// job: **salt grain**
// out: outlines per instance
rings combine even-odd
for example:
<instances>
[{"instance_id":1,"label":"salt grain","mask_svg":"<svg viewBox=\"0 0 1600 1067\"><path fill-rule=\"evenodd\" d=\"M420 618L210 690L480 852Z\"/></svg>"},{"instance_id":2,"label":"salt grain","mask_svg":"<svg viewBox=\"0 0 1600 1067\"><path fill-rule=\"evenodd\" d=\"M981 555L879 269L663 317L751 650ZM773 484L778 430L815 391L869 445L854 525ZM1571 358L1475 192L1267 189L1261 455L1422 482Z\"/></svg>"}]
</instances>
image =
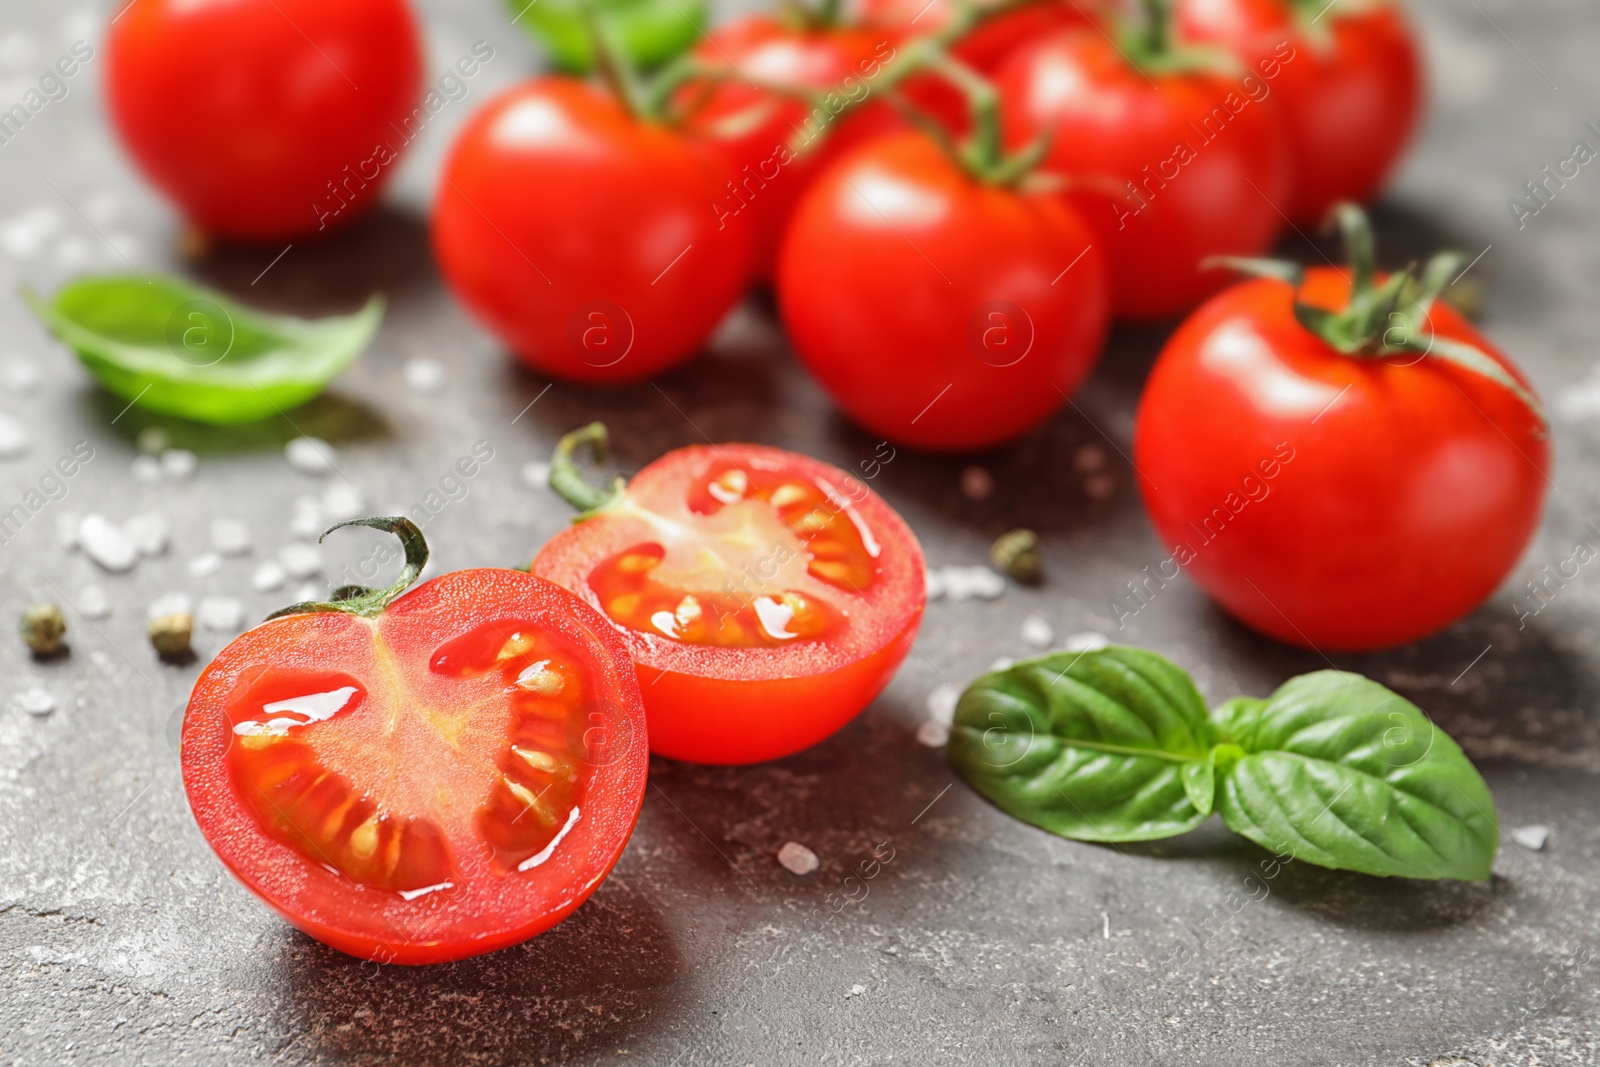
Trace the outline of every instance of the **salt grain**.
<instances>
[{"instance_id":1,"label":"salt grain","mask_svg":"<svg viewBox=\"0 0 1600 1067\"><path fill-rule=\"evenodd\" d=\"M816 871L820 865L819 859L814 852L805 846L790 840L784 844L777 853L778 862L793 874L803 876Z\"/></svg>"},{"instance_id":2,"label":"salt grain","mask_svg":"<svg viewBox=\"0 0 1600 1067\"><path fill-rule=\"evenodd\" d=\"M101 620L111 615L111 606L104 588L97 584L89 584L80 590L74 607L84 617L91 620Z\"/></svg>"},{"instance_id":3,"label":"salt grain","mask_svg":"<svg viewBox=\"0 0 1600 1067\"><path fill-rule=\"evenodd\" d=\"M81 516L77 513L63 513L56 517L58 540L62 548L69 551L74 551L80 547L79 528L81 521Z\"/></svg>"},{"instance_id":4,"label":"salt grain","mask_svg":"<svg viewBox=\"0 0 1600 1067\"><path fill-rule=\"evenodd\" d=\"M917 741L924 746L932 748L939 748L947 744L950 734L950 726L930 720L920 723L915 735Z\"/></svg>"},{"instance_id":5,"label":"salt grain","mask_svg":"<svg viewBox=\"0 0 1600 1067\"><path fill-rule=\"evenodd\" d=\"M931 721L947 726L952 723L960 694L956 687L948 683L942 683L930 692L924 702Z\"/></svg>"},{"instance_id":6,"label":"salt grain","mask_svg":"<svg viewBox=\"0 0 1600 1067\"><path fill-rule=\"evenodd\" d=\"M963 470L960 477L961 492L971 501L980 501L988 498L993 494L995 487L994 478L987 470L979 466L971 465Z\"/></svg>"},{"instance_id":7,"label":"salt grain","mask_svg":"<svg viewBox=\"0 0 1600 1067\"><path fill-rule=\"evenodd\" d=\"M321 572L323 564L323 556L321 548L315 544L291 543L282 547L278 553L278 559L287 575L296 579L306 579Z\"/></svg>"},{"instance_id":8,"label":"salt grain","mask_svg":"<svg viewBox=\"0 0 1600 1067\"><path fill-rule=\"evenodd\" d=\"M1072 652L1094 651L1107 647L1110 643L1106 636L1097 632L1084 632L1071 635L1065 639L1062 646L1065 651Z\"/></svg>"},{"instance_id":9,"label":"salt grain","mask_svg":"<svg viewBox=\"0 0 1600 1067\"><path fill-rule=\"evenodd\" d=\"M993 672L1008 670L1017 662L1011 657L1002 656L994 660L989 666L988 671Z\"/></svg>"},{"instance_id":10,"label":"salt grain","mask_svg":"<svg viewBox=\"0 0 1600 1067\"><path fill-rule=\"evenodd\" d=\"M214 575L220 571L223 561L221 556L213 552L208 552L200 555L191 560L187 567L187 573L193 578L206 578Z\"/></svg>"},{"instance_id":11,"label":"salt grain","mask_svg":"<svg viewBox=\"0 0 1600 1067\"><path fill-rule=\"evenodd\" d=\"M313 582L305 582L295 592L292 598L292 602L320 601L324 599L323 591Z\"/></svg>"},{"instance_id":12,"label":"salt grain","mask_svg":"<svg viewBox=\"0 0 1600 1067\"><path fill-rule=\"evenodd\" d=\"M1103 501L1112 497L1116 491L1116 481L1108 475L1102 474L1096 474L1085 479L1083 487L1085 493L1092 501Z\"/></svg>"},{"instance_id":13,"label":"salt grain","mask_svg":"<svg viewBox=\"0 0 1600 1067\"><path fill-rule=\"evenodd\" d=\"M34 716L45 716L53 712L57 706L56 698L48 690L35 686L14 695L13 700L18 709Z\"/></svg>"},{"instance_id":14,"label":"salt grain","mask_svg":"<svg viewBox=\"0 0 1600 1067\"><path fill-rule=\"evenodd\" d=\"M1509 831L1509 835L1514 842L1525 848L1536 851L1542 850L1547 842L1551 829L1546 825L1534 824L1513 829Z\"/></svg>"},{"instance_id":15,"label":"salt grain","mask_svg":"<svg viewBox=\"0 0 1600 1067\"><path fill-rule=\"evenodd\" d=\"M1074 467L1078 472L1086 474L1101 470L1106 464L1107 460L1106 452L1098 446L1093 444L1086 444L1079 447L1074 455Z\"/></svg>"},{"instance_id":16,"label":"salt grain","mask_svg":"<svg viewBox=\"0 0 1600 1067\"><path fill-rule=\"evenodd\" d=\"M251 546L251 535L248 527L242 520L222 518L212 521L210 530L212 547L217 552L225 556L234 556L249 553Z\"/></svg>"},{"instance_id":17,"label":"salt grain","mask_svg":"<svg viewBox=\"0 0 1600 1067\"><path fill-rule=\"evenodd\" d=\"M549 479L551 468L549 463L537 461L531 461L523 465L521 472L521 476L525 484L533 488L541 489L549 487Z\"/></svg>"},{"instance_id":18,"label":"salt grain","mask_svg":"<svg viewBox=\"0 0 1600 1067\"><path fill-rule=\"evenodd\" d=\"M151 511L132 517L124 523L123 530L141 556L154 557L163 554L168 547L170 536L170 527L167 519L162 513Z\"/></svg>"},{"instance_id":19,"label":"salt grain","mask_svg":"<svg viewBox=\"0 0 1600 1067\"><path fill-rule=\"evenodd\" d=\"M193 614L193 603L189 596L180 592L169 592L158 597L147 606L147 619L153 621L168 616Z\"/></svg>"},{"instance_id":20,"label":"salt grain","mask_svg":"<svg viewBox=\"0 0 1600 1067\"><path fill-rule=\"evenodd\" d=\"M944 567L941 577L944 596L953 601L962 601L973 598L988 599L999 598L1006 590L1006 581L1001 574L985 566L953 566Z\"/></svg>"},{"instance_id":21,"label":"salt grain","mask_svg":"<svg viewBox=\"0 0 1600 1067\"><path fill-rule=\"evenodd\" d=\"M193 477L198 470L198 456L189 450L168 448L160 454L161 467L167 477L176 481L183 481Z\"/></svg>"},{"instance_id":22,"label":"salt grain","mask_svg":"<svg viewBox=\"0 0 1600 1067\"><path fill-rule=\"evenodd\" d=\"M1048 648L1054 639L1054 630L1048 621L1038 614L1030 614L1023 619L1021 627L1021 636L1025 642L1037 648Z\"/></svg>"},{"instance_id":23,"label":"salt grain","mask_svg":"<svg viewBox=\"0 0 1600 1067\"><path fill-rule=\"evenodd\" d=\"M8 364L0 375L0 382L10 394L21 396L29 396L36 392L40 383L40 373L33 364L25 362Z\"/></svg>"},{"instance_id":24,"label":"salt grain","mask_svg":"<svg viewBox=\"0 0 1600 1067\"><path fill-rule=\"evenodd\" d=\"M160 461L156 456L142 454L135 457L131 465L131 472L135 480L146 483L155 483L161 481L163 473Z\"/></svg>"},{"instance_id":25,"label":"salt grain","mask_svg":"<svg viewBox=\"0 0 1600 1067\"><path fill-rule=\"evenodd\" d=\"M80 524L78 535L81 546L90 559L108 571L123 572L132 568L138 557L137 548L121 529L101 515L92 514L84 517Z\"/></svg>"},{"instance_id":26,"label":"salt grain","mask_svg":"<svg viewBox=\"0 0 1600 1067\"><path fill-rule=\"evenodd\" d=\"M853 984L845 995L846 998L860 996L866 992L866 986L859 984Z\"/></svg>"},{"instance_id":27,"label":"salt grain","mask_svg":"<svg viewBox=\"0 0 1600 1067\"><path fill-rule=\"evenodd\" d=\"M25 454L31 446L31 440L25 427L18 420L6 415L0 415L0 459L12 458Z\"/></svg>"},{"instance_id":28,"label":"salt grain","mask_svg":"<svg viewBox=\"0 0 1600 1067\"><path fill-rule=\"evenodd\" d=\"M227 633L237 632L242 628L244 617L244 607L241 601L235 598L219 597L208 597L200 600L196 615L199 625L210 630Z\"/></svg>"},{"instance_id":29,"label":"salt grain","mask_svg":"<svg viewBox=\"0 0 1600 1067\"><path fill-rule=\"evenodd\" d=\"M365 500L360 490L351 483L343 481L332 481L324 488L320 500L321 517L329 524L345 521L362 516L365 509Z\"/></svg>"},{"instance_id":30,"label":"salt grain","mask_svg":"<svg viewBox=\"0 0 1600 1067\"><path fill-rule=\"evenodd\" d=\"M326 474L335 469L335 453L331 445L321 439L310 437L299 437L289 441L285 446L285 456L290 465L297 470L310 474Z\"/></svg>"},{"instance_id":31,"label":"salt grain","mask_svg":"<svg viewBox=\"0 0 1600 1067\"><path fill-rule=\"evenodd\" d=\"M286 575L283 567L275 561L267 560L258 565L251 577L251 587L260 592L269 592L281 589L286 579Z\"/></svg>"},{"instance_id":32,"label":"salt grain","mask_svg":"<svg viewBox=\"0 0 1600 1067\"><path fill-rule=\"evenodd\" d=\"M310 495L300 495L293 500L291 505L290 532L293 536L307 540L314 540L321 536L327 526L319 499Z\"/></svg>"},{"instance_id":33,"label":"salt grain","mask_svg":"<svg viewBox=\"0 0 1600 1067\"><path fill-rule=\"evenodd\" d=\"M945 592L942 573L936 569L927 569L925 573L925 580L926 596L929 601L940 599Z\"/></svg>"},{"instance_id":34,"label":"salt grain","mask_svg":"<svg viewBox=\"0 0 1600 1067\"><path fill-rule=\"evenodd\" d=\"M447 377L444 366L435 360L419 358L407 362L404 368L404 377L406 384L412 391L422 394L436 393L444 387Z\"/></svg>"}]
</instances>

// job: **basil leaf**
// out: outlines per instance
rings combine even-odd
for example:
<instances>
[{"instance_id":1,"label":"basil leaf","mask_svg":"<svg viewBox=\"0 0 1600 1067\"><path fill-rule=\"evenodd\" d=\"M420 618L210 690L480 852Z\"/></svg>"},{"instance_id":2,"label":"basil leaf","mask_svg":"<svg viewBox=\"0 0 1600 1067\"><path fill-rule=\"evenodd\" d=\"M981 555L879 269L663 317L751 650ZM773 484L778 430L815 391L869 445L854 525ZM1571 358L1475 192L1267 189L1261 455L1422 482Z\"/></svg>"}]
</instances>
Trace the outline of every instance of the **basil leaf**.
<instances>
[{"instance_id":1,"label":"basil leaf","mask_svg":"<svg viewBox=\"0 0 1600 1067\"><path fill-rule=\"evenodd\" d=\"M1227 717L1219 716L1219 732L1246 753L1224 774L1217 806L1229 828L1271 850L1324 866L1406 878L1487 880L1500 837L1495 806L1486 784L1456 743L1409 701L1361 675L1325 670L1291 679L1264 702L1245 699L1229 703Z\"/></svg>"},{"instance_id":2,"label":"basil leaf","mask_svg":"<svg viewBox=\"0 0 1600 1067\"><path fill-rule=\"evenodd\" d=\"M1140 650L1115 646L1096 651L1049 654L982 677L966 689L958 704L948 750L949 762L982 794L1011 815L1063 836L1094 841L1129 841L1162 838L1190 830L1211 814L1215 774L1209 755L1214 736L1203 699L1186 673L1160 656Z\"/></svg>"},{"instance_id":3,"label":"basil leaf","mask_svg":"<svg viewBox=\"0 0 1600 1067\"><path fill-rule=\"evenodd\" d=\"M76 352L89 371L109 390L148 409L213 424L236 424L260 419L291 409L317 396L369 343L383 315L383 299L375 295L360 312L313 321L257 312L240 306L224 295L174 279L106 276L82 279L66 286L48 303L24 288L23 296L43 322Z\"/></svg>"}]
</instances>

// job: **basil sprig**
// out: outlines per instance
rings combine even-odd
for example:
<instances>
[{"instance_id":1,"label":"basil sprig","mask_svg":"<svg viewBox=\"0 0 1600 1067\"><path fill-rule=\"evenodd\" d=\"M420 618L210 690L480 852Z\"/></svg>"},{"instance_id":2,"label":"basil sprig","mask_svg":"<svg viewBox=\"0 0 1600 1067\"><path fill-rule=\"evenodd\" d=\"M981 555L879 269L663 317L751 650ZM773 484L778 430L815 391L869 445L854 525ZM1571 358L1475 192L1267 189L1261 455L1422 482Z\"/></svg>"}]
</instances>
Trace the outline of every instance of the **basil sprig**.
<instances>
[{"instance_id":1,"label":"basil sprig","mask_svg":"<svg viewBox=\"0 0 1600 1067\"><path fill-rule=\"evenodd\" d=\"M133 276L106 276L81 279L66 286L48 303L24 288L23 295L40 319L77 353L84 365L106 388L141 407L202 422L226 425L258 420L297 407L316 396L367 347L383 316L383 299L375 296L357 313L314 320L261 313L240 306L225 295L174 279Z\"/></svg>"},{"instance_id":2,"label":"basil sprig","mask_svg":"<svg viewBox=\"0 0 1600 1067\"><path fill-rule=\"evenodd\" d=\"M1326 867L1408 878L1487 880L1499 840L1498 819L1489 788L1456 743L1405 698L1358 674L1329 670L1292 678L1267 699L1237 697L1210 711L1188 675L1165 658L1143 650L1115 646L1083 653L1051 653L978 678L959 700L947 754L953 766L984 796L1013 816L1063 836L1101 842L1152 840L1187 832L1217 811L1231 829L1270 850Z\"/></svg>"}]
</instances>

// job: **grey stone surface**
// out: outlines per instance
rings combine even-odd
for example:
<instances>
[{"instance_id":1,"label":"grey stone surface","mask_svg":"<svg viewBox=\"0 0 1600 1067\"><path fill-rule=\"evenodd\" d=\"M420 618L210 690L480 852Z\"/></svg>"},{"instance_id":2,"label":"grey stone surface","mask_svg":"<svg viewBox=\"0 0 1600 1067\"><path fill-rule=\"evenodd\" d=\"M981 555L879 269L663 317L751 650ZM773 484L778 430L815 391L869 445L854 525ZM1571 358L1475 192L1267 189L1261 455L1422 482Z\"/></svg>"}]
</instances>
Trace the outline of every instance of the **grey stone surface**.
<instances>
[{"instance_id":1,"label":"grey stone surface","mask_svg":"<svg viewBox=\"0 0 1600 1067\"><path fill-rule=\"evenodd\" d=\"M75 602L90 583L104 587L113 614L95 621L69 609L71 656L35 664L17 639L0 647L0 1060L21 1064L643 1063L1582 1064L1600 1060L1600 985L1592 960L1600 886L1600 711L1596 711L1600 588L1586 570L1521 627L1517 589L1541 567L1565 556L1597 510L1600 393L1595 366L1600 177L1590 166L1519 232L1504 200L1600 119L1600 16L1583 0L1428 0L1416 11L1431 50L1434 101L1423 138L1378 212L1383 259L1396 264L1448 243L1478 253L1487 331L1523 363L1556 412L1554 487L1543 529L1518 572L1491 604L1434 639L1383 655L1339 658L1414 698L1480 762L1508 828L1537 822L1553 828L1543 852L1506 844L1487 885L1392 882L1294 865L1242 908L1243 878L1265 857L1215 824L1162 845L1109 848L1060 840L1010 820L970 792L914 733L940 680L963 684L999 656L1025 654L1020 620L1037 611L1060 636L1116 629L1111 603L1140 568L1164 555L1142 513L1126 461L1134 401L1163 332L1121 330L1076 406L1018 444L979 458L999 487L981 504L960 495L961 461L899 455L874 483L920 533L932 564L979 563L996 533L1027 524L1044 536L1049 583L990 601L932 604L915 656L868 713L821 746L775 764L724 771L654 760L642 819L618 870L571 920L532 943L485 958L421 970L359 964L291 931L226 875L195 828L182 795L174 739L177 708L226 635L200 630L198 663L159 664L142 637L147 605L162 593L241 597L255 619L294 592L255 593L249 574L290 538L292 500L325 484L286 465L281 445L303 431L336 444L338 472L378 510L417 502L476 440L496 449L484 472L428 525L438 570L522 562L567 519L566 508L519 476L566 428L600 417L617 429L622 469L704 437L769 441L854 467L876 443L840 420L784 350L767 305L752 300L696 363L653 384L610 394L555 385L515 369L442 289L428 258L423 207L449 131L491 91L528 71L533 58L494 0L437 0L427 5L431 64L439 70L483 36L498 52L465 101L449 105L406 164L389 209L334 242L279 250L213 249L184 264L175 217L133 174L108 136L98 94L101 56L0 155L0 410L28 428L30 451L0 463L0 503L16 502L59 455L88 440L96 457L0 554L0 621L35 599ZM123 256L143 269L186 269L259 305L311 313L354 307L374 288L393 302L377 343L328 397L278 422L228 434L165 423L102 394L10 295L20 281L47 290L77 270L126 268ZM1116 634L1189 666L1210 698L1264 691L1323 662L1242 631L1178 581ZM7 0L0 15L0 104L9 105L75 37L97 41L106 13L39 0ZM122 575L60 548L57 519L96 511L119 521L154 508L172 520L172 548ZM192 481L135 477L136 438L154 425L200 456ZM243 518L256 533L253 552L191 578L215 517ZM882 841L895 858L813 938L800 917L843 899L845 876ZM1085 443L1107 449L1114 493L1092 500L1070 458ZM449 378L436 393L406 389L404 364L421 356L443 363ZM789 839L814 849L822 868L801 879L774 857ZM12 706L12 695L37 684L57 696L58 710L38 718ZM356 531L329 547L330 571L357 561L375 543Z\"/></svg>"}]
</instances>

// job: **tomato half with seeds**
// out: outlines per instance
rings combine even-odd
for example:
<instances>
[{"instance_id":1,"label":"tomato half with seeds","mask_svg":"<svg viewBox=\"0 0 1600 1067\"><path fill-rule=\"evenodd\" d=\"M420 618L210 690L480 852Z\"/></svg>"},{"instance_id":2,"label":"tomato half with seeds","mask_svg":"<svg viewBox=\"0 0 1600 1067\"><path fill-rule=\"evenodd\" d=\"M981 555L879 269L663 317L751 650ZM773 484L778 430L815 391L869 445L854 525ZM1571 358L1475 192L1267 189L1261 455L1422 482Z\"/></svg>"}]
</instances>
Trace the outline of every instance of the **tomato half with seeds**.
<instances>
[{"instance_id":1,"label":"tomato half with seeds","mask_svg":"<svg viewBox=\"0 0 1600 1067\"><path fill-rule=\"evenodd\" d=\"M419 532L404 518L356 521L400 534L407 548L407 570L395 587L329 603L297 605L244 634L221 652L200 676L186 711L181 746L184 785L201 831L228 869L292 925L342 952L387 963L422 964L476 955L519 943L564 919L592 893L618 860L640 812L647 767L643 711L626 644L588 606L553 584L514 570L482 569L454 572L409 589L427 555Z\"/></svg>"},{"instance_id":2,"label":"tomato half with seeds","mask_svg":"<svg viewBox=\"0 0 1600 1067\"><path fill-rule=\"evenodd\" d=\"M714 764L744 764L779 758L810 746L838 730L878 696L910 649L925 606L925 569L919 544L902 519L858 478L800 454L748 443L695 446L672 451L608 492L583 483L571 458L581 444L604 448L605 427L593 424L562 438L550 483L587 515L543 547L531 572L568 588L605 616L626 642L639 671L652 751L675 759ZM871 474L894 455L887 444L867 464Z\"/></svg>"}]
</instances>

